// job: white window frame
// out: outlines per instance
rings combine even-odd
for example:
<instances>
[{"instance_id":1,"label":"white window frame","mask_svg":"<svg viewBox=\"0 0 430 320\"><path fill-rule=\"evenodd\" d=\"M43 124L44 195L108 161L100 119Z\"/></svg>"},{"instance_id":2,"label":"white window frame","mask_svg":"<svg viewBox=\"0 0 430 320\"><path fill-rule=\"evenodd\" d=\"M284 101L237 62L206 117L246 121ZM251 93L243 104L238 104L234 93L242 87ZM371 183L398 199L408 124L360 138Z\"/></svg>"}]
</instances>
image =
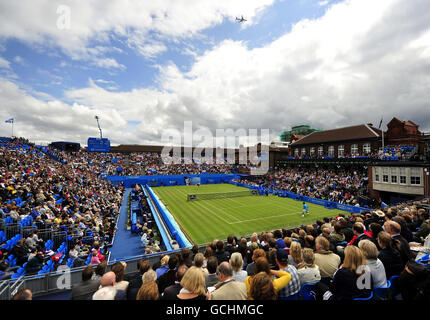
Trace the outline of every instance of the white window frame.
<instances>
[{"instance_id":1,"label":"white window frame","mask_svg":"<svg viewBox=\"0 0 430 320\"><path fill-rule=\"evenodd\" d=\"M390 182L392 184L397 184L399 179L398 178L398 168L394 167L391 167L390 169L390 173L391 177ZM395 178L395 181L393 181L393 178Z\"/></svg>"},{"instance_id":2,"label":"white window frame","mask_svg":"<svg viewBox=\"0 0 430 320\"><path fill-rule=\"evenodd\" d=\"M338 148L338 158L342 158L345 157L345 146L343 145L339 145Z\"/></svg>"},{"instance_id":3,"label":"white window frame","mask_svg":"<svg viewBox=\"0 0 430 320\"><path fill-rule=\"evenodd\" d=\"M407 183L407 177L406 168L402 167L400 168L399 169L399 184L406 185ZM402 182L402 178L404 178L404 182Z\"/></svg>"},{"instance_id":4,"label":"white window frame","mask_svg":"<svg viewBox=\"0 0 430 320\"><path fill-rule=\"evenodd\" d=\"M334 156L334 146L332 145L328 147L328 156Z\"/></svg>"},{"instance_id":5,"label":"white window frame","mask_svg":"<svg viewBox=\"0 0 430 320\"><path fill-rule=\"evenodd\" d=\"M366 155L370 154L371 152L371 143L364 143L363 146L363 154Z\"/></svg>"},{"instance_id":6,"label":"white window frame","mask_svg":"<svg viewBox=\"0 0 430 320\"><path fill-rule=\"evenodd\" d=\"M359 149L358 144L352 144L351 147L351 155L355 156L359 155Z\"/></svg>"}]
</instances>

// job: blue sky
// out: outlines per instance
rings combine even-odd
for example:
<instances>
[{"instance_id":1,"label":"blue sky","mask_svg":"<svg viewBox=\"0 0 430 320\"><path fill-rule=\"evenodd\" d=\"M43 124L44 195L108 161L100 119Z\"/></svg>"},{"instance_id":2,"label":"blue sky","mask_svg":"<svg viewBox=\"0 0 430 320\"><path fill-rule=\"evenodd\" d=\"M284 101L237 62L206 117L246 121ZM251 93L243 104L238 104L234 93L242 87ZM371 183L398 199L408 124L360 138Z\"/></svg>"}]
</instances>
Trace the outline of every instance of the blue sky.
<instances>
[{"instance_id":1,"label":"blue sky","mask_svg":"<svg viewBox=\"0 0 430 320\"><path fill-rule=\"evenodd\" d=\"M430 131L430 118L428 114L430 53L430 2L422 0L240 0L188 0L132 1L22 0L18 2L0 1L0 94L1 116L6 119L14 117L16 134L40 143L47 143L53 139L86 142L87 138L99 134L93 115L100 117L104 135L111 138L113 145L121 143L159 143L163 135L176 134L183 129L184 121L192 121L195 128L208 130L266 128L271 130L271 138L276 139L282 131L297 123L305 123L325 129L370 122L378 123L382 115L387 123L393 117L417 122L423 131ZM70 28L63 29L58 26L64 13L57 11L61 4L70 9ZM0 136L10 133L8 124L0 123ZM242 24L235 21L235 16L244 16L248 21Z\"/></svg>"},{"instance_id":2,"label":"blue sky","mask_svg":"<svg viewBox=\"0 0 430 320\"><path fill-rule=\"evenodd\" d=\"M113 35L109 42L109 46L120 49L122 52L117 51L109 52L105 57L112 58L126 68L119 70L115 70L89 65L73 59L67 55L58 47L44 47L44 43L30 44L12 38L5 40L2 45L5 49L0 55L10 62L12 71L18 76L15 81L19 84L47 94L58 99L65 99L63 94L65 90L75 89L86 87L90 78L102 87L114 91L129 91L136 88L147 87L160 88L157 79L158 70L157 65L164 65L172 61L182 72L187 72L195 59L183 51L189 47L198 56L227 39L245 42L247 47L251 49L264 46L291 30L292 25L303 19L315 19L323 15L328 5L337 2L333 0L323 6L320 1L305 0L291 1L277 1L266 9L258 18L258 23L245 28L232 17L224 19L222 23L201 31L198 37L184 40L176 44L171 41L165 41L168 50L152 58L144 57L126 45L126 38ZM91 40L88 47L94 47L101 44Z\"/></svg>"}]
</instances>

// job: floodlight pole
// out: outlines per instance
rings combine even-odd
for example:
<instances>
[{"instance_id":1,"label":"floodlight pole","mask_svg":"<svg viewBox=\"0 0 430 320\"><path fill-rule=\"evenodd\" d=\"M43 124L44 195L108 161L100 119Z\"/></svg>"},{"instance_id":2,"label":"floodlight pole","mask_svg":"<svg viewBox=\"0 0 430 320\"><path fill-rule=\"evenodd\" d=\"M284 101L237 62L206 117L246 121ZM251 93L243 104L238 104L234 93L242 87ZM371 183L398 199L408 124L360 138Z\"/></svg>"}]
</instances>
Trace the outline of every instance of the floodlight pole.
<instances>
[{"instance_id":1,"label":"floodlight pole","mask_svg":"<svg viewBox=\"0 0 430 320\"><path fill-rule=\"evenodd\" d=\"M102 139L102 128L101 130L99 122L99 118L96 114L95 119L97 120L98 128L100 132L100 139Z\"/></svg>"}]
</instances>

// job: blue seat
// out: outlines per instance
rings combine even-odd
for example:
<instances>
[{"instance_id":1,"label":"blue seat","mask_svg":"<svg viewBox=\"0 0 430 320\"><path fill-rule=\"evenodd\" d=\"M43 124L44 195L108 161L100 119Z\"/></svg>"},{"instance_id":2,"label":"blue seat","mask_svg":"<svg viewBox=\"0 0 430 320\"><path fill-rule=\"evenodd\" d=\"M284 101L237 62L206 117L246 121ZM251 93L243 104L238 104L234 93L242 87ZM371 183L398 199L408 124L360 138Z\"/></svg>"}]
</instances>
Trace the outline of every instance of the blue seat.
<instances>
[{"instance_id":1,"label":"blue seat","mask_svg":"<svg viewBox=\"0 0 430 320\"><path fill-rule=\"evenodd\" d=\"M26 271L25 268L22 267L18 269L17 272L19 275L25 275Z\"/></svg>"},{"instance_id":2,"label":"blue seat","mask_svg":"<svg viewBox=\"0 0 430 320\"><path fill-rule=\"evenodd\" d=\"M365 298L356 298L352 300L371 300L373 297L373 293L371 290L370 296Z\"/></svg>"},{"instance_id":3,"label":"blue seat","mask_svg":"<svg viewBox=\"0 0 430 320\"><path fill-rule=\"evenodd\" d=\"M17 274L19 273L14 273L13 275L12 273L11 279L17 279L21 277L23 275Z\"/></svg>"},{"instance_id":4,"label":"blue seat","mask_svg":"<svg viewBox=\"0 0 430 320\"><path fill-rule=\"evenodd\" d=\"M388 300L390 290L391 286L391 283L388 279L387 281L387 286L385 287L375 287L373 290L375 297L382 300Z\"/></svg>"},{"instance_id":5,"label":"blue seat","mask_svg":"<svg viewBox=\"0 0 430 320\"><path fill-rule=\"evenodd\" d=\"M302 285L300 290L299 292L299 296L301 299L302 300L316 300L316 297L314 291L316 283L308 283Z\"/></svg>"}]
</instances>

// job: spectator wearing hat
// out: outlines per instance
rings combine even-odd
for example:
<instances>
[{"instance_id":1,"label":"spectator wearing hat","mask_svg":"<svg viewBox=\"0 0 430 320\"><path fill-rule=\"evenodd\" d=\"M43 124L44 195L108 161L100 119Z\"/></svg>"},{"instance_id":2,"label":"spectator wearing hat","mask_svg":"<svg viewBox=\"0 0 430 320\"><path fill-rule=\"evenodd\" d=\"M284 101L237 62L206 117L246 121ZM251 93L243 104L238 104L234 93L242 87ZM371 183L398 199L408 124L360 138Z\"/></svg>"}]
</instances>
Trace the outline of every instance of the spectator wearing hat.
<instances>
[{"instance_id":1,"label":"spectator wearing hat","mask_svg":"<svg viewBox=\"0 0 430 320\"><path fill-rule=\"evenodd\" d=\"M288 255L285 250L279 248L276 252L276 257L275 261L278 266L280 271L285 271L291 275L291 281L282 289L278 291L278 298L281 299L297 294L299 291L301 286L300 279L297 269L293 266L288 264Z\"/></svg>"}]
</instances>

